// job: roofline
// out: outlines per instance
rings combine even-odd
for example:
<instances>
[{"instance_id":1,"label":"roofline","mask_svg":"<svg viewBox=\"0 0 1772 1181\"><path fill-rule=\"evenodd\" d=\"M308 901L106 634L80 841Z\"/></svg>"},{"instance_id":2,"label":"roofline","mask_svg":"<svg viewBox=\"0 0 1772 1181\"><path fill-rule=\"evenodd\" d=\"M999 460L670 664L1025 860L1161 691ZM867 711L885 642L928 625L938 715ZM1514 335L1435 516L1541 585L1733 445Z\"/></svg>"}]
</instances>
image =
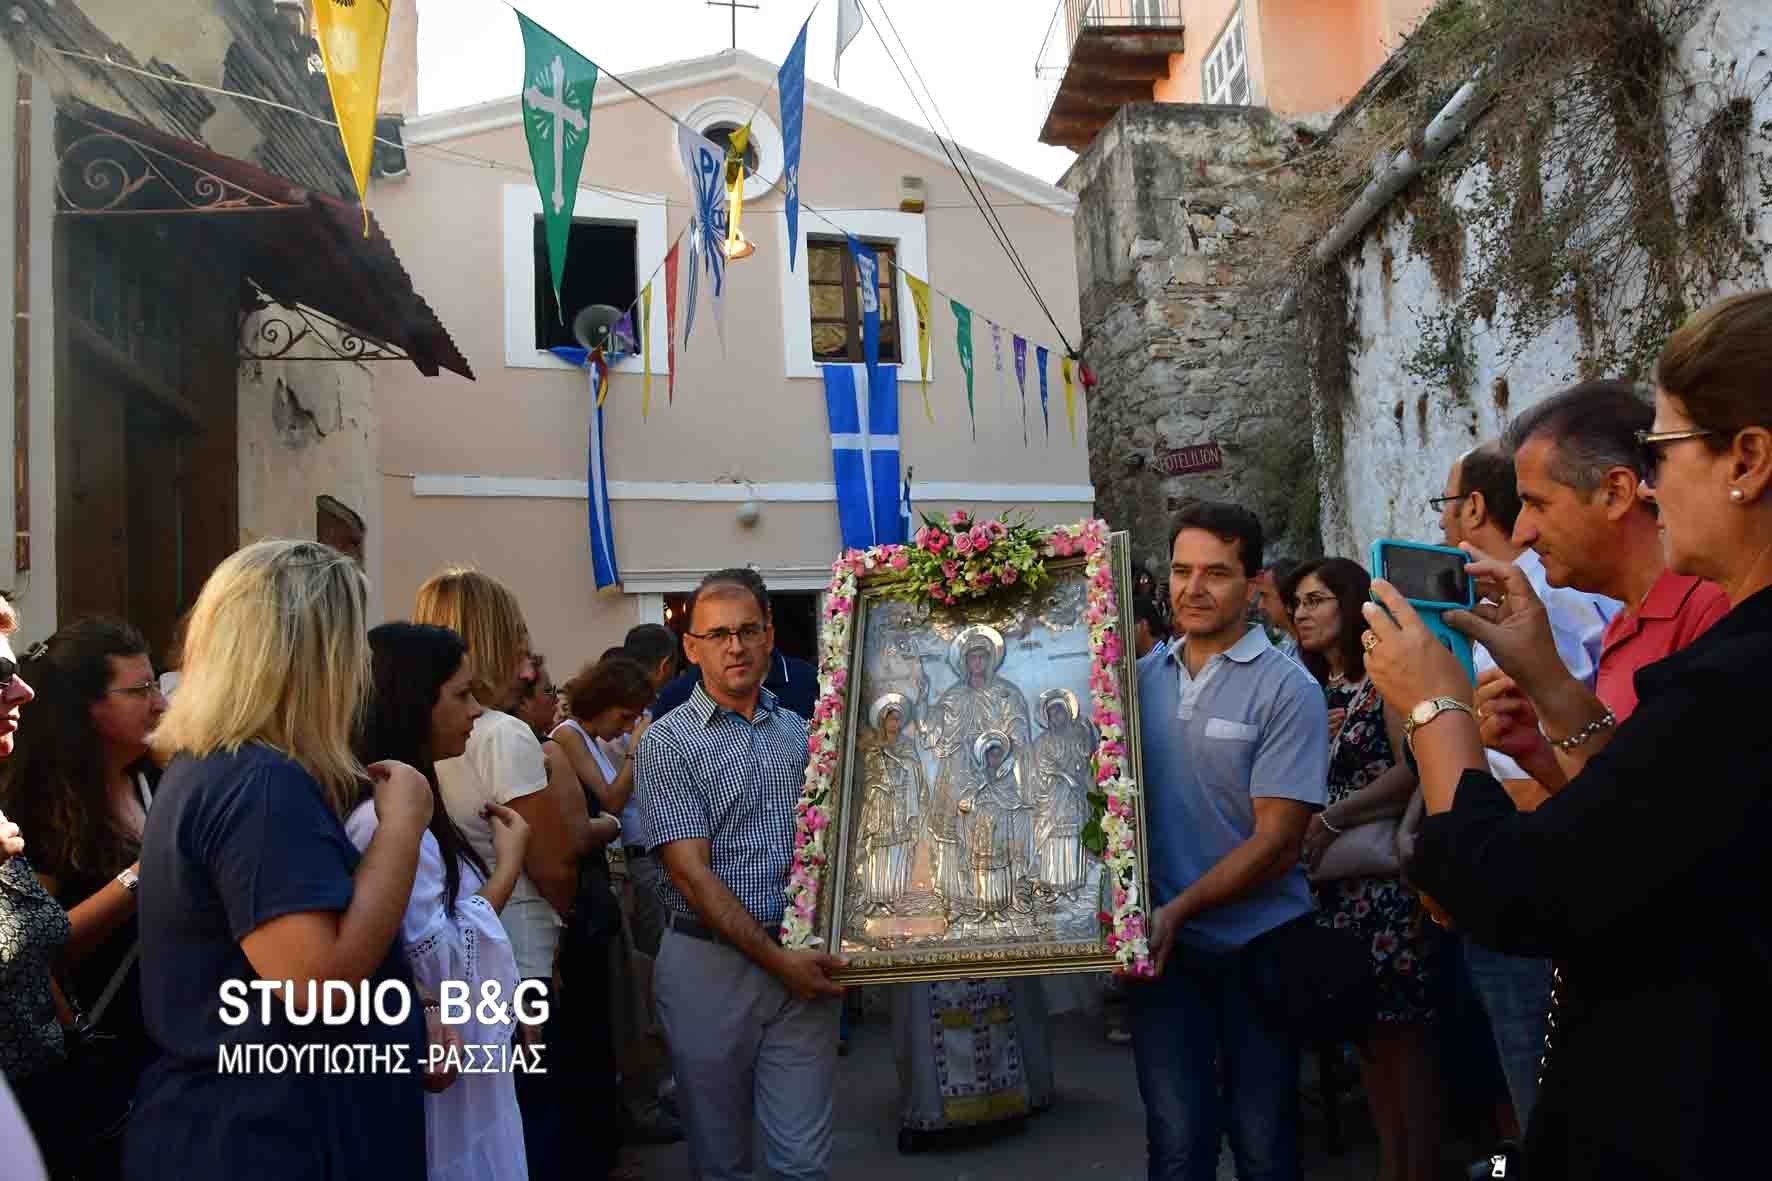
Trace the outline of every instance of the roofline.
<instances>
[{"instance_id":1,"label":"roofline","mask_svg":"<svg viewBox=\"0 0 1772 1181\"><path fill-rule=\"evenodd\" d=\"M834 118L946 166L950 163L936 136L913 123L808 78L806 85L806 103ZM628 83L651 97L737 75L767 86L776 82L777 67L746 51L727 50L717 54L654 67L626 75ZM408 119L402 132L405 143L416 148L522 124L518 95ZM1075 195L973 149L966 154L980 180L1000 190L1033 203L1058 216L1072 217L1077 203ZM615 87L600 87L593 101L593 109L638 100L628 91Z\"/></svg>"}]
</instances>

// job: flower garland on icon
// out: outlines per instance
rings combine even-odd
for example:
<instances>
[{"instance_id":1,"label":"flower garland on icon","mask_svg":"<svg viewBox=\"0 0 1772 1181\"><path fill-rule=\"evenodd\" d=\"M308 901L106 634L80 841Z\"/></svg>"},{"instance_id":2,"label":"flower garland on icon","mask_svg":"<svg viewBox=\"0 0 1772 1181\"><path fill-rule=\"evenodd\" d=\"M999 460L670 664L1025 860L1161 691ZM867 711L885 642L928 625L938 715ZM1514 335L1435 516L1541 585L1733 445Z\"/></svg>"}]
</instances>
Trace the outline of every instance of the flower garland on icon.
<instances>
[{"instance_id":1,"label":"flower garland on icon","mask_svg":"<svg viewBox=\"0 0 1772 1181\"><path fill-rule=\"evenodd\" d=\"M1135 797L1138 791L1127 764L1125 709L1118 669L1125 654L1106 523L1098 519L1044 531L1013 520L975 520L963 511L942 520L927 517L909 546L891 545L849 551L833 564L820 635L820 681L809 742L809 761L800 802L781 940L789 948L815 947L819 882L833 850L831 804L847 712L848 664L859 581L864 577L894 599L950 605L1000 592L1004 587L1037 588L1050 580L1044 560L1082 555L1086 558L1087 613L1091 650L1091 717L1100 737L1092 762L1097 783L1089 795L1093 816L1081 835L1085 847L1102 857L1107 875L1109 908L1100 913L1106 943L1126 973L1153 975L1138 869Z\"/></svg>"}]
</instances>

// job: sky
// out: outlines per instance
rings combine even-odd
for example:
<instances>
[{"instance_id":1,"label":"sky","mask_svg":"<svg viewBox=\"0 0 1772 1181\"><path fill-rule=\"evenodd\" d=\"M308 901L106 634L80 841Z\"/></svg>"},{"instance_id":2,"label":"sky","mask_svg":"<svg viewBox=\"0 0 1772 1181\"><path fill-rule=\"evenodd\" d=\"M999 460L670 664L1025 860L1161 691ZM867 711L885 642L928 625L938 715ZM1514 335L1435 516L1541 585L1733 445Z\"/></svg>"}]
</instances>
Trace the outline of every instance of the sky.
<instances>
[{"instance_id":1,"label":"sky","mask_svg":"<svg viewBox=\"0 0 1772 1181\"><path fill-rule=\"evenodd\" d=\"M1058 0L867 0L867 8L890 36L894 24L953 135L962 144L1053 183L1075 159L1074 152L1038 143L1034 66ZM698 0L515 0L517 7L605 69L619 74L714 53L731 47L731 12ZM515 94L524 69L517 22L502 0L419 0L419 106L426 114ZM832 85L836 0L777 0L749 0L761 9L738 11L738 47L775 64L786 55L809 11L813 13L807 48L807 73L812 80ZM867 24L843 55L842 88L849 96L928 127L871 24ZM901 56L898 65L915 81L910 67Z\"/></svg>"}]
</instances>

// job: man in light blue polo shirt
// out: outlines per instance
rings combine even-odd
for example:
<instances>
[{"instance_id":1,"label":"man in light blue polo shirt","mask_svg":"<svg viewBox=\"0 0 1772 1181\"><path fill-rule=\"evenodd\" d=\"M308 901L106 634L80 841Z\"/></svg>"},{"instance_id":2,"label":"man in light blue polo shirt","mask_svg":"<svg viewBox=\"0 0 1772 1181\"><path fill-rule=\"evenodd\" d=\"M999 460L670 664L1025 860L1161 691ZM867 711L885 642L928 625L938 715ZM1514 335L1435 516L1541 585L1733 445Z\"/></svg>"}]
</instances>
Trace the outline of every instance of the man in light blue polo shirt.
<instances>
[{"instance_id":1,"label":"man in light blue polo shirt","mask_svg":"<svg viewBox=\"0 0 1772 1181\"><path fill-rule=\"evenodd\" d=\"M1151 1181L1205 1181L1216 1176L1221 1139L1228 1130L1240 1177L1248 1181L1298 1181L1298 1047L1290 1033L1268 1022L1244 983L1240 950L1250 940L1313 909L1299 854L1308 818L1325 804L1329 728L1323 692L1302 666L1272 647L1262 627L1246 622L1255 577L1262 567L1263 530L1253 513L1230 503L1195 502L1178 514L1169 581L1175 638L1167 652L1148 655L1138 666L1153 914L1151 944L1160 976L1131 986L1133 1036L1140 1090L1146 1110ZM1223 1056L1227 1086L1220 1097L1218 1060Z\"/></svg>"}]
</instances>

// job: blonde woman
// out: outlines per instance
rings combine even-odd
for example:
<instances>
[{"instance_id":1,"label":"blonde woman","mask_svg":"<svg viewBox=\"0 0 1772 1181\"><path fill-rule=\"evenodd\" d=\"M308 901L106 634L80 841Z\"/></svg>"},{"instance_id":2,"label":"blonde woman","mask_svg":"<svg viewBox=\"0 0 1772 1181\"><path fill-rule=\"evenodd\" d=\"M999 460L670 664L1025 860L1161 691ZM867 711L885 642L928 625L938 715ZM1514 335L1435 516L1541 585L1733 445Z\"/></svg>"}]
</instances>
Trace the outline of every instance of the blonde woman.
<instances>
[{"instance_id":1,"label":"blonde woman","mask_svg":"<svg viewBox=\"0 0 1772 1181\"><path fill-rule=\"evenodd\" d=\"M528 628L515 594L496 577L469 568L449 568L427 581L418 592L413 622L451 628L466 641L469 685L484 710L474 722L462 756L435 763L440 796L457 828L495 874L500 869L491 824L484 813L488 803L508 806L526 821L532 833L522 872L501 915L521 979L551 983L562 918L570 912L577 886L579 856L601 849L620 835L619 821L611 816L590 817L576 773L558 745L542 742L512 710L534 676ZM562 1106L548 1074L521 1073L516 1079L530 1176L541 1181L563 1174ZM526 1028L523 1035L535 1043L538 1031Z\"/></svg>"},{"instance_id":2,"label":"blonde woman","mask_svg":"<svg viewBox=\"0 0 1772 1181\"><path fill-rule=\"evenodd\" d=\"M163 1055L143 1078L128 1136L126 1175L134 1181L261 1176L421 1181L425 1176L425 1132L421 1072L427 1034L398 936L433 805L422 774L400 762L362 766L352 753L353 728L369 682L365 579L356 563L327 545L267 540L234 553L209 578L191 614L179 696L150 740L168 764L146 824L140 866L141 996L145 1025ZM371 783L379 826L360 854L342 822ZM383 1000L382 1015L328 1025L351 1006L341 993ZM268 992L249 987L259 982L287 982Z\"/></svg>"}]
</instances>

